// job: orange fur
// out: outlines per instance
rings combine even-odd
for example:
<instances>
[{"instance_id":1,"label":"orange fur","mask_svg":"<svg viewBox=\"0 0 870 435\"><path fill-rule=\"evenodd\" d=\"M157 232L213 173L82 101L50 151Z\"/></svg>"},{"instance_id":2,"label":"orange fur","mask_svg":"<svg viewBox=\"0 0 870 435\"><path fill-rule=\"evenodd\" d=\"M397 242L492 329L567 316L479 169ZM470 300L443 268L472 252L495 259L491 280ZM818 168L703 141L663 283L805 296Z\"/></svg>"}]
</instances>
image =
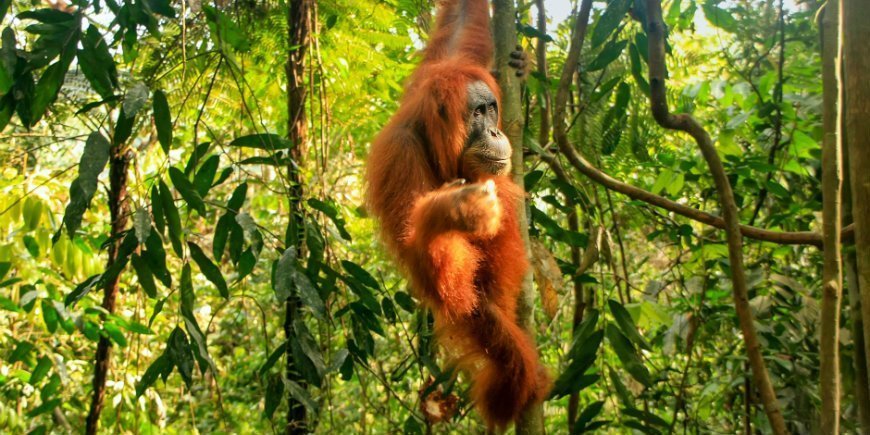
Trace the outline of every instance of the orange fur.
<instances>
[{"instance_id":1,"label":"orange fur","mask_svg":"<svg viewBox=\"0 0 870 435\"><path fill-rule=\"evenodd\" d=\"M407 272L418 297L434 311L437 337L473 379L472 397L490 427L503 427L517 419L526 407L543 399L549 389L549 379L539 363L533 339L516 322L517 301L528 264L515 213L524 198L522 189L505 176L493 177L464 173L460 159L467 135L465 126L467 84L481 80L498 96L498 88L489 71L492 51L487 0L449 0L440 5L436 31L424 53L424 59L410 79L398 111L373 142L367 164L368 206L380 222L385 241ZM495 182L492 190L482 187L487 178ZM452 182L465 177L470 184L458 185Z\"/></svg>"}]
</instances>

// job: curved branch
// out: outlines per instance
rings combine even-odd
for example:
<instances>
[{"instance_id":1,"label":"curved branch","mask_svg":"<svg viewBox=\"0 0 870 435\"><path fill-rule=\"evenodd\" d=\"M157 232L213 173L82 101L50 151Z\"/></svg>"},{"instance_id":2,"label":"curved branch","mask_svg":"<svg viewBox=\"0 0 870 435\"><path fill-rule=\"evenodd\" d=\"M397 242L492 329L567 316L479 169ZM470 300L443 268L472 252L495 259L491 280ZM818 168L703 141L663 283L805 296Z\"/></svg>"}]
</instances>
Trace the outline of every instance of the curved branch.
<instances>
[{"instance_id":1,"label":"curved branch","mask_svg":"<svg viewBox=\"0 0 870 435\"><path fill-rule=\"evenodd\" d=\"M696 221L721 229L726 229L725 220L721 217L679 203L615 179L588 162L570 143L567 136L567 130L564 126L566 105L568 98L571 79L575 72L585 34L582 23L588 20L591 2L584 1L576 19L568 55L559 83L554 105L554 138L561 152L568 160L570 164L587 177L607 188L623 194L633 199L642 201ZM812 231L792 232L784 232L769 230L747 225L740 225L740 232L745 236L753 239L786 245L811 245L822 249L823 243L821 234ZM842 241L849 241L853 237L854 225L849 225L842 230ZM556 157L544 152L541 156L552 167ZM563 173L563 178L568 179L567 175Z\"/></svg>"},{"instance_id":2,"label":"curved branch","mask_svg":"<svg viewBox=\"0 0 870 435\"><path fill-rule=\"evenodd\" d=\"M739 324L741 328L752 373L771 427L776 434L788 433L761 350L754 324L754 317L749 303L748 290L743 262L742 244L742 234L739 221L739 213L730 182L720 158L709 134L694 118L687 114L670 114L667 104L665 77L665 48L664 37L665 27L662 17L660 0L647 0L648 26L650 102L652 114L657 123L667 129L685 132L694 139L707 163L718 192L725 225L729 255L733 297Z\"/></svg>"}]
</instances>

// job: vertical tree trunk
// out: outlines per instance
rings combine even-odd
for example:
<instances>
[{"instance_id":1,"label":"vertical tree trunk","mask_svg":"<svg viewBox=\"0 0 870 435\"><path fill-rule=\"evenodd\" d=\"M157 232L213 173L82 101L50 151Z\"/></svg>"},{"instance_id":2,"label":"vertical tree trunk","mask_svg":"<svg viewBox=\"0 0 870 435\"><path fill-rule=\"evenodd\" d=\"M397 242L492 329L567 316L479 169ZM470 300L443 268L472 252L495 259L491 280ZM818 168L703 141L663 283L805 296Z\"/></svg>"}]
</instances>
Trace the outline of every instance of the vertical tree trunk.
<instances>
[{"instance_id":1,"label":"vertical tree trunk","mask_svg":"<svg viewBox=\"0 0 870 435\"><path fill-rule=\"evenodd\" d=\"M840 396L839 340L840 302L842 287L842 272L840 235L842 222L841 207L842 163L840 125L840 105L842 93L840 86L840 58L837 27L837 3L828 3L825 7L822 18L823 101L823 125L824 133L822 161L823 223L824 256L820 335L820 395L822 400L821 419L822 434L839 434Z\"/></svg>"},{"instance_id":2,"label":"vertical tree trunk","mask_svg":"<svg viewBox=\"0 0 870 435\"><path fill-rule=\"evenodd\" d=\"M576 15L567 59L560 78L553 108L553 134L560 147L567 143L567 127L565 123L565 114L569 104L570 88L576 70L588 25L592 4L592 0L583 0L579 11ZM587 299L578 275L574 282L574 304L573 329L575 330L583 318L584 311L592 301ZM569 398L568 420L569 428L573 427L579 406L579 394L572 394ZM579 224L576 220L576 215L570 215L569 220L569 225L575 232ZM572 261L579 264L579 251L572 250Z\"/></svg>"},{"instance_id":3,"label":"vertical tree trunk","mask_svg":"<svg viewBox=\"0 0 870 435\"><path fill-rule=\"evenodd\" d=\"M848 294L850 305L850 327L853 339L853 367L855 372L854 387L854 399L857 408L859 420L859 426L864 434L870 434L870 377L868 377L868 364L863 325L862 304L857 275L856 258L854 250L846 250L843 254L842 263L845 276L845 286L848 290ZM844 226L852 222L851 201L851 191L849 182L848 153L845 146L842 150L844 171L843 178L842 200L843 204L842 219ZM845 135L842 135L843 144L846 140Z\"/></svg>"},{"instance_id":4,"label":"vertical tree trunk","mask_svg":"<svg viewBox=\"0 0 870 435\"><path fill-rule=\"evenodd\" d=\"M129 157L122 149L122 145L113 145L110 151L109 175L110 179L109 202L111 224L110 239L115 240L108 247L108 257L106 265L107 270L113 266L116 260L121 241L120 234L126 229L129 212L129 205L126 199L129 162ZM106 380L110 368L112 348L112 343L108 338L101 336L98 345L96 354L93 381L93 392L91 406L86 422L86 433L90 435L97 433L101 412L104 405ZM102 307L110 313L114 313L117 294L119 287L120 273L115 278L105 283L103 288L104 294Z\"/></svg>"},{"instance_id":5,"label":"vertical tree trunk","mask_svg":"<svg viewBox=\"0 0 870 435\"><path fill-rule=\"evenodd\" d=\"M309 41L312 0L290 0L287 17L288 33L287 49L288 55L286 66L287 85L288 137L292 145L290 152L291 162L288 168L288 177L290 184L290 222L286 239L300 254L303 248L304 220L301 203L304 192L299 168L304 160L307 129L305 111L306 89L304 83L304 63ZM285 303L285 315L284 328L287 339L286 360L286 377L305 387L304 381L297 371L291 343L295 336L294 325L301 313L298 298L294 293ZM309 432L305 407L287 389L288 411L285 430L286 434L304 434Z\"/></svg>"},{"instance_id":6,"label":"vertical tree trunk","mask_svg":"<svg viewBox=\"0 0 870 435\"><path fill-rule=\"evenodd\" d=\"M725 228L728 247L733 297L737 316L743 337L754 380L754 385L758 388L764 408L773 432L777 434L788 433L762 353L761 344L758 339L754 323L754 318L749 302L745 272L743 264L742 241L738 210L731 185L709 133L693 118L686 114L671 114L668 109L665 79L665 42L664 38L665 26L662 17L661 0L647 0L649 60L650 105L653 116L657 123L665 128L685 132L693 137L707 163L718 192Z\"/></svg>"},{"instance_id":7,"label":"vertical tree trunk","mask_svg":"<svg viewBox=\"0 0 870 435\"><path fill-rule=\"evenodd\" d=\"M542 81L542 90L538 97L538 102L540 114L540 128L538 136L539 147L546 147L549 142L550 132L550 108L551 102L549 88L548 72L546 52L546 38L542 37L538 37L536 43L536 51L537 69ZM547 27L547 21L545 4L544 0L535 0L537 12L537 27L540 35L546 35Z\"/></svg>"},{"instance_id":8,"label":"vertical tree trunk","mask_svg":"<svg viewBox=\"0 0 870 435\"><path fill-rule=\"evenodd\" d=\"M840 0L840 19L843 62L843 77L844 91L846 95L843 116L845 138L849 156L852 202L852 209L855 226L854 242L855 246L858 284L860 291L865 343L865 355L870 357L870 321L866 321L870 316L870 200L870 135L870 79L870 47L867 43L870 38L870 22L867 18L870 13L870 4L865 0Z\"/></svg>"},{"instance_id":9,"label":"vertical tree trunk","mask_svg":"<svg viewBox=\"0 0 870 435\"><path fill-rule=\"evenodd\" d=\"M509 65L510 53L515 50L517 45L516 22L516 10L514 0L494 0L494 10L492 24L494 36L496 70L500 72L498 80L501 91L501 113L503 129L513 148L512 159L512 173L514 181L519 185L523 185L524 166L523 155L523 117L521 97L521 82ZM523 287L518 307L518 319L528 333L535 336L533 310L534 296L531 272L528 272L523 281ZM515 431L519 434L544 434L543 404L539 404L528 409L517 423ZM518 206L518 219L527 254L529 257L528 219L524 203Z\"/></svg>"}]
</instances>

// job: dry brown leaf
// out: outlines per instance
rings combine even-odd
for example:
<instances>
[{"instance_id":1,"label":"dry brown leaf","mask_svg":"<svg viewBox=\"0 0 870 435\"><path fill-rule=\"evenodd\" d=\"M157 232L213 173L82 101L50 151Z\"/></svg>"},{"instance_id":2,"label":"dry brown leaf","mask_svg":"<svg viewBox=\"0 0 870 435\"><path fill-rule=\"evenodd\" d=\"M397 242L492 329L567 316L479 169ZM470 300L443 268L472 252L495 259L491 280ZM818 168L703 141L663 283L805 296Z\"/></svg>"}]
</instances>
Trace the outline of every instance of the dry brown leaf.
<instances>
[{"instance_id":1,"label":"dry brown leaf","mask_svg":"<svg viewBox=\"0 0 870 435\"><path fill-rule=\"evenodd\" d=\"M532 238L531 242L532 264L535 282L539 290L543 309L548 318L552 320L556 314L559 304L559 295L562 285L562 273L555 258L546 246L538 240Z\"/></svg>"}]
</instances>

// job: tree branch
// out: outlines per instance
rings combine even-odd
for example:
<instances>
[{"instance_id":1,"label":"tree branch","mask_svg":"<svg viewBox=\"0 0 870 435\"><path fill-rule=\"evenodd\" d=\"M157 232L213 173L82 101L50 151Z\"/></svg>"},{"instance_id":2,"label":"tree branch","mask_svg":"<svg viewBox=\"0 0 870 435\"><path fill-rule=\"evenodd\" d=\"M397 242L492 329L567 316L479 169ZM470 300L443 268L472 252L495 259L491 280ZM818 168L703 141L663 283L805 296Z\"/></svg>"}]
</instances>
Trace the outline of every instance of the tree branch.
<instances>
[{"instance_id":1,"label":"tree branch","mask_svg":"<svg viewBox=\"0 0 870 435\"><path fill-rule=\"evenodd\" d=\"M662 127L687 133L694 139L707 163L719 194L728 246L733 297L739 324L741 328L755 383L758 390L771 427L776 434L786 434L787 430L763 357L754 324L754 317L749 303L748 288L743 264L742 243L742 234L739 222L739 213L730 183L720 158L709 134L694 118L687 114L670 114L667 104L665 77L665 46L664 39L665 27L662 17L660 0L647 0L648 23L650 103L653 117Z\"/></svg>"}]
</instances>

